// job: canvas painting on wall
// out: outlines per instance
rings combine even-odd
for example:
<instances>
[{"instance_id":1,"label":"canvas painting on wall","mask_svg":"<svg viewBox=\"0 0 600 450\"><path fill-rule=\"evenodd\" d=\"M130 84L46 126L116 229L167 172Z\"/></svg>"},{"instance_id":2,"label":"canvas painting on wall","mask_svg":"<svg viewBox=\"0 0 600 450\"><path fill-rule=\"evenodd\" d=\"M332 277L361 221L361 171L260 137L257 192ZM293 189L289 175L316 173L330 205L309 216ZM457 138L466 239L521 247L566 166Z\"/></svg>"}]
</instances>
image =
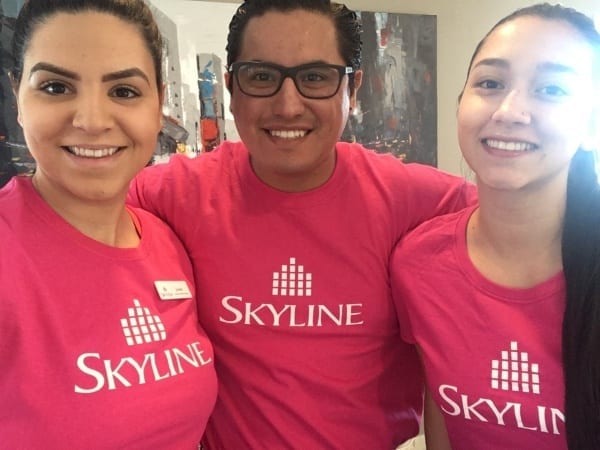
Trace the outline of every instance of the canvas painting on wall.
<instances>
[{"instance_id":1,"label":"canvas painting on wall","mask_svg":"<svg viewBox=\"0 0 600 450\"><path fill-rule=\"evenodd\" d=\"M362 68L364 72L363 84L358 94L358 107L351 116L342 138L347 141L356 141L379 152L389 152L408 162L419 162L436 166L437 158L436 16L377 12L361 12L363 49Z\"/></svg>"},{"instance_id":2,"label":"canvas painting on wall","mask_svg":"<svg viewBox=\"0 0 600 450\"><path fill-rule=\"evenodd\" d=\"M22 4L22 0L0 0L0 187L9 181L11 177L17 174L27 174L32 172L35 167L34 162L26 148L22 131L17 121L16 101L13 95L11 85L7 74L11 66L10 46L14 28L15 18L18 11Z\"/></svg>"}]
</instances>

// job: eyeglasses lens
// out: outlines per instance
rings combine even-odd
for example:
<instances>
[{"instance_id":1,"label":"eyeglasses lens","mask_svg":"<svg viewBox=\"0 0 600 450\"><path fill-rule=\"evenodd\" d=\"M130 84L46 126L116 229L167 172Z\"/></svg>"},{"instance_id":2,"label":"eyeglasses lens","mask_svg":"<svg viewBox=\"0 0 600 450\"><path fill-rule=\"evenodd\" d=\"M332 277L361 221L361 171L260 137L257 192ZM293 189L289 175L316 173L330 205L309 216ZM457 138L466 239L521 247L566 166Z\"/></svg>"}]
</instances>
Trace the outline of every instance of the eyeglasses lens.
<instances>
[{"instance_id":1,"label":"eyeglasses lens","mask_svg":"<svg viewBox=\"0 0 600 450\"><path fill-rule=\"evenodd\" d=\"M236 75L241 91L250 96L265 97L274 95L281 87L286 77L292 77L297 88L302 95L309 98L326 98L335 95L339 87L342 74L337 66L323 65L315 65L304 67L284 69L266 64L246 63L236 66Z\"/></svg>"}]
</instances>

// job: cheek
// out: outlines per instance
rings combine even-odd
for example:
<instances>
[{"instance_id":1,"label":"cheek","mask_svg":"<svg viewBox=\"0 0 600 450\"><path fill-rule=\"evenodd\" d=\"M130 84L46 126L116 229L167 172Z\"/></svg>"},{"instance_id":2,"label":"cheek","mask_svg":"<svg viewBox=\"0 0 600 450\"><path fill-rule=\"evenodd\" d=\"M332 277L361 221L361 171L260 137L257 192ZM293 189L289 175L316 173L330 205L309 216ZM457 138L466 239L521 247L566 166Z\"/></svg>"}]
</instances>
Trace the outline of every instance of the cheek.
<instances>
[{"instance_id":1,"label":"cheek","mask_svg":"<svg viewBox=\"0 0 600 450\"><path fill-rule=\"evenodd\" d=\"M459 142L462 148L469 140L473 139L481 120L481 116L475 112L467 105L461 103L457 112L457 130Z\"/></svg>"},{"instance_id":2,"label":"cheek","mask_svg":"<svg viewBox=\"0 0 600 450\"><path fill-rule=\"evenodd\" d=\"M259 131L264 122L272 113L272 109L270 103L273 98L252 98L239 93L235 93L230 102L230 107L239 135L242 140L250 140L252 136Z\"/></svg>"},{"instance_id":3,"label":"cheek","mask_svg":"<svg viewBox=\"0 0 600 450\"><path fill-rule=\"evenodd\" d=\"M461 100L460 100L457 111L457 119L466 123L473 123L480 122L492 114L495 107L492 103L474 95L467 93L466 92Z\"/></svg>"},{"instance_id":4,"label":"cheek","mask_svg":"<svg viewBox=\"0 0 600 450\"><path fill-rule=\"evenodd\" d=\"M62 128L69 123L70 117L70 112L69 108L61 104L54 104L50 102L41 101L33 95L28 92L20 96L18 103L19 113L19 122L25 133L37 135L51 134Z\"/></svg>"},{"instance_id":5,"label":"cheek","mask_svg":"<svg viewBox=\"0 0 600 450\"><path fill-rule=\"evenodd\" d=\"M44 114L40 111L35 109L23 109L20 115L20 120L19 122L23 130L24 136L29 147L34 147L39 143L52 138L61 127L60 123L63 122L58 111L53 111L52 113Z\"/></svg>"},{"instance_id":6,"label":"cheek","mask_svg":"<svg viewBox=\"0 0 600 450\"><path fill-rule=\"evenodd\" d=\"M457 132L459 145L462 156L471 169L477 168L477 158L480 154L481 150L479 139L483 128L486 122L484 112L480 110L473 105L463 100L460 104L457 113Z\"/></svg>"},{"instance_id":7,"label":"cheek","mask_svg":"<svg viewBox=\"0 0 600 450\"><path fill-rule=\"evenodd\" d=\"M571 108L561 108L560 110L548 111L544 114L540 116L539 127L540 132L548 142L554 142L569 149L578 147L584 143L589 135L591 118L591 114L586 113L576 106Z\"/></svg>"},{"instance_id":8,"label":"cheek","mask_svg":"<svg viewBox=\"0 0 600 450\"><path fill-rule=\"evenodd\" d=\"M318 100L312 104L311 109L312 111L319 119L321 126L328 127L331 129L335 128L341 134L342 133L350 114L351 99L348 92L348 88L346 86L343 92L338 92L338 96L327 100Z\"/></svg>"},{"instance_id":9,"label":"cheek","mask_svg":"<svg viewBox=\"0 0 600 450\"><path fill-rule=\"evenodd\" d=\"M153 154L155 150L157 145L159 132L153 127L152 129L148 128L145 130L138 130L138 139L133 142L136 146L144 158L149 158Z\"/></svg>"},{"instance_id":10,"label":"cheek","mask_svg":"<svg viewBox=\"0 0 600 450\"><path fill-rule=\"evenodd\" d=\"M336 116L340 118L342 125L345 125L350 113L350 99L348 95L344 95L339 104L335 106L328 108L328 113L335 120Z\"/></svg>"},{"instance_id":11,"label":"cheek","mask_svg":"<svg viewBox=\"0 0 600 450\"><path fill-rule=\"evenodd\" d=\"M162 112L158 112L160 113L154 115L155 119L154 124L155 124L152 128L152 130L149 134L153 137L157 137L163 126Z\"/></svg>"},{"instance_id":12,"label":"cheek","mask_svg":"<svg viewBox=\"0 0 600 450\"><path fill-rule=\"evenodd\" d=\"M239 92L235 92L231 97L230 102L230 111L236 120L237 121L243 120L249 114L249 110L253 108L252 107L251 102L246 101L249 100Z\"/></svg>"},{"instance_id":13,"label":"cheek","mask_svg":"<svg viewBox=\"0 0 600 450\"><path fill-rule=\"evenodd\" d=\"M345 88L344 94L342 97L341 101L341 105L342 111L348 111L351 105L354 103L348 92L348 88L346 86Z\"/></svg>"},{"instance_id":14,"label":"cheek","mask_svg":"<svg viewBox=\"0 0 600 450\"><path fill-rule=\"evenodd\" d=\"M161 109L153 105L144 105L144 107L132 110L115 110L113 114L115 127L122 127L127 132L131 134L139 140L147 140L154 139L158 134L162 127L162 118Z\"/></svg>"},{"instance_id":15,"label":"cheek","mask_svg":"<svg viewBox=\"0 0 600 450\"><path fill-rule=\"evenodd\" d=\"M574 108L550 108L540 111L539 117L539 121L549 133L552 129L556 131L563 130L575 130L576 128L580 128L580 123L583 116L576 111L578 111L575 106Z\"/></svg>"},{"instance_id":16,"label":"cheek","mask_svg":"<svg viewBox=\"0 0 600 450\"><path fill-rule=\"evenodd\" d=\"M237 95L234 94L230 96L229 109L230 113L235 116L237 109Z\"/></svg>"},{"instance_id":17,"label":"cheek","mask_svg":"<svg viewBox=\"0 0 600 450\"><path fill-rule=\"evenodd\" d=\"M483 98L466 93L460 101L457 112L457 124L460 137L465 140L472 139L478 139L483 130L492 120L494 114L498 108L498 102L488 98Z\"/></svg>"}]
</instances>

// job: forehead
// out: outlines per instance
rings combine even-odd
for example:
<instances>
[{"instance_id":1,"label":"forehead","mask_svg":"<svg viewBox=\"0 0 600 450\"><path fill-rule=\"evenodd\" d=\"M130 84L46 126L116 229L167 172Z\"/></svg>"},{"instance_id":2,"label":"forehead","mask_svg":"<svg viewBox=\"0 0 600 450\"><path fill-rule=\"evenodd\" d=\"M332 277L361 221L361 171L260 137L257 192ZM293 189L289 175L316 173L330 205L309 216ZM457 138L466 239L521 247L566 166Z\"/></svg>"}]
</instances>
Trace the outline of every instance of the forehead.
<instances>
[{"instance_id":1,"label":"forehead","mask_svg":"<svg viewBox=\"0 0 600 450\"><path fill-rule=\"evenodd\" d=\"M513 20L500 26L489 35L473 62L474 66L483 59L499 59L506 60L510 67L517 65L531 67L564 66L572 70L578 75L591 75L593 66L593 49L580 32L571 25L564 21L547 19L531 16L524 16Z\"/></svg>"},{"instance_id":2,"label":"forehead","mask_svg":"<svg viewBox=\"0 0 600 450\"><path fill-rule=\"evenodd\" d=\"M72 13L61 12L53 15L34 28L24 55L24 69L41 60L65 67L73 71L104 67L108 70L114 67L127 66L125 67L139 66L152 71L149 75L154 75L152 58L140 32L136 25L132 24L110 14L92 11Z\"/></svg>"},{"instance_id":3,"label":"forehead","mask_svg":"<svg viewBox=\"0 0 600 450\"><path fill-rule=\"evenodd\" d=\"M287 66L296 65L316 61L338 64L345 64L339 50L336 28L333 19L321 13L302 10L293 10L284 12L270 11L262 15L250 19L243 34L242 39L239 60L258 60L271 62Z\"/></svg>"}]
</instances>

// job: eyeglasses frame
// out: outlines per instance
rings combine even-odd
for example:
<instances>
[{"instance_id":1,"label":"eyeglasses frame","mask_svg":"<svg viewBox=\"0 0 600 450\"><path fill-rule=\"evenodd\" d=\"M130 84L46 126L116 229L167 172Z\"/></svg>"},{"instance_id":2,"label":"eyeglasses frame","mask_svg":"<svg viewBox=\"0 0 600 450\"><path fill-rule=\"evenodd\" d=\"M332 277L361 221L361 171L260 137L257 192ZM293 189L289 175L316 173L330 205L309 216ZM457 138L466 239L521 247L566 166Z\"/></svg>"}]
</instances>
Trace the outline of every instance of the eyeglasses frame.
<instances>
[{"instance_id":1,"label":"eyeglasses frame","mask_svg":"<svg viewBox=\"0 0 600 450\"><path fill-rule=\"evenodd\" d=\"M267 98L276 95L281 89L286 78L291 78L299 94L308 99L326 99L334 97L338 92L342 82L344 75L352 76L355 72L352 66L347 66L323 63L309 63L291 67L282 66L277 64L255 61L235 61L227 71L234 77L241 92L248 96L260 98ZM274 92L268 95L259 95L247 93L242 87L239 81L239 68L246 64L265 66L278 70L282 75L279 84ZM296 78L297 72L314 67L326 67L338 70L339 76L338 85L332 94L324 97L320 96L316 97L305 95L299 87Z\"/></svg>"}]
</instances>

